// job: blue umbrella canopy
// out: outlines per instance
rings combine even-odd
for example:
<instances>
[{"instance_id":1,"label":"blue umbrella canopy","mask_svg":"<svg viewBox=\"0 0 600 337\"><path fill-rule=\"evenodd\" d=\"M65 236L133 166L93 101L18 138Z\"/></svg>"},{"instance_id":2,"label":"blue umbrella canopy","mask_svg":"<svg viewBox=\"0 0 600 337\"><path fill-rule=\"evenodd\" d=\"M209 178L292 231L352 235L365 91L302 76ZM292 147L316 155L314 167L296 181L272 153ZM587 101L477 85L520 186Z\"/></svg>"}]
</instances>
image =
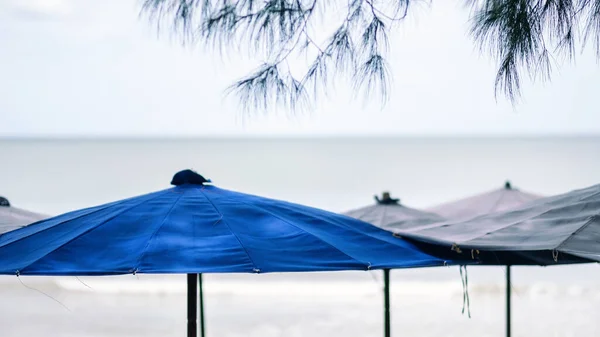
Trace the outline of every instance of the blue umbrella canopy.
<instances>
[{"instance_id":1,"label":"blue umbrella canopy","mask_svg":"<svg viewBox=\"0 0 600 337\"><path fill-rule=\"evenodd\" d=\"M193 171L185 170L175 175L172 182L175 187L144 195L64 214L0 235L0 274L25 275L110 275L136 273L251 273L385 269L444 265L448 262L423 252L408 242L394 237L388 232L356 219L301 205L241 193L219 188Z\"/></svg>"}]
</instances>

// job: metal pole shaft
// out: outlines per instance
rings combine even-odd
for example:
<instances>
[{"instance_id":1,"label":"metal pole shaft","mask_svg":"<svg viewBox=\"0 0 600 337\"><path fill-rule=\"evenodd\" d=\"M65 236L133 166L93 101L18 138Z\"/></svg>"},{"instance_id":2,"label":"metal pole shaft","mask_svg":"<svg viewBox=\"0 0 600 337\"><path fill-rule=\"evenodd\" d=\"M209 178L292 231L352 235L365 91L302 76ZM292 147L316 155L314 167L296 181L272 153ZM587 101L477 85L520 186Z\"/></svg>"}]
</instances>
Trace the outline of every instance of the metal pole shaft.
<instances>
[{"instance_id":1,"label":"metal pole shaft","mask_svg":"<svg viewBox=\"0 0 600 337\"><path fill-rule=\"evenodd\" d=\"M197 274L187 274L187 337L197 337L197 283Z\"/></svg>"},{"instance_id":2,"label":"metal pole shaft","mask_svg":"<svg viewBox=\"0 0 600 337\"><path fill-rule=\"evenodd\" d=\"M509 265L507 266L506 267L506 335L507 337L511 337L511 266Z\"/></svg>"},{"instance_id":3,"label":"metal pole shaft","mask_svg":"<svg viewBox=\"0 0 600 337\"><path fill-rule=\"evenodd\" d=\"M383 269L384 275L384 337L391 337L390 306L390 269Z\"/></svg>"},{"instance_id":4,"label":"metal pole shaft","mask_svg":"<svg viewBox=\"0 0 600 337\"><path fill-rule=\"evenodd\" d=\"M199 312L200 318L200 337L205 337L205 329L204 310L203 289L203 283L202 274L198 274L199 294L199 306L200 314Z\"/></svg>"}]
</instances>

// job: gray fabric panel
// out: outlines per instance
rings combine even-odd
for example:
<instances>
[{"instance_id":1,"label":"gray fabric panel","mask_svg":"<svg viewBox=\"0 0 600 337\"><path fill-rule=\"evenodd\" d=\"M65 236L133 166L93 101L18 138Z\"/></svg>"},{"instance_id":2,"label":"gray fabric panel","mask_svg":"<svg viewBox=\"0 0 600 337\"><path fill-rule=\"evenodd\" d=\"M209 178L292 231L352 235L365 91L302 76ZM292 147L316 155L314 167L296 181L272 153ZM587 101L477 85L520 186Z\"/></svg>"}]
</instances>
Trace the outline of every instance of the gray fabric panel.
<instances>
[{"instance_id":1,"label":"gray fabric panel","mask_svg":"<svg viewBox=\"0 0 600 337\"><path fill-rule=\"evenodd\" d=\"M510 210L518 207L526 203L542 197L537 195L521 191L517 189L508 189L502 188L474 196L443 204L427 209L427 211L438 214L448 219L459 220L466 220L478 216L495 212Z\"/></svg>"},{"instance_id":2,"label":"gray fabric panel","mask_svg":"<svg viewBox=\"0 0 600 337\"><path fill-rule=\"evenodd\" d=\"M398 230L409 229L418 226L444 221L445 219L436 214L415 209L398 204L386 205L375 204L374 205L361 208L344 213L346 215L369 223L384 229L391 230Z\"/></svg>"},{"instance_id":3,"label":"gray fabric panel","mask_svg":"<svg viewBox=\"0 0 600 337\"><path fill-rule=\"evenodd\" d=\"M21 209L14 207L0 207L0 234L13 230L17 229L37 221L48 218L49 216L42 214L32 212Z\"/></svg>"},{"instance_id":4,"label":"gray fabric panel","mask_svg":"<svg viewBox=\"0 0 600 337\"><path fill-rule=\"evenodd\" d=\"M595 260L600 262L600 216L596 215L590 219L578 231L574 233L559 246L558 250L567 253L584 258Z\"/></svg>"},{"instance_id":5,"label":"gray fabric panel","mask_svg":"<svg viewBox=\"0 0 600 337\"><path fill-rule=\"evenodd\" d=\"M593 259L600 262L600 184L590 187L551 197L538 199L528 203L517 209L480 216L464 221L454 221L423 226L418 226L396 232L402 236L429 243L450 244L456 244L461 247L469 249L508 251L555 250L578 256Z\"/></svg>"}]
</instances>

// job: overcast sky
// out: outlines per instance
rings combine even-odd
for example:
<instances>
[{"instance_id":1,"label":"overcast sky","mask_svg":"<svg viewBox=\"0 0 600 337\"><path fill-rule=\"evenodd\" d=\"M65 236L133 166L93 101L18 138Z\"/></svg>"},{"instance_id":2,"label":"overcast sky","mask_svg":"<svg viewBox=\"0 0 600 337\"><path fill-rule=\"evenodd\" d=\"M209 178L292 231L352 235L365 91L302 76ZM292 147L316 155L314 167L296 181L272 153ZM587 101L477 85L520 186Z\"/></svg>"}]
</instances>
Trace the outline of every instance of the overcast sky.
<instances>
[{"instance_id":1,"label":"overcast sky","mask_svg":"<svg viewBox=\"0 0 600 337\"><path fill-rule=\"evenodd\" d=\"M393 134L404 135L427 134L554 134L600 133L600 115L597 96L600 91L600 70L591 52L578 57L576 66L564 65L555 73L552 83L525 83L524 101L514 108L502 97L496 103L493 91L495 65L485 54L481 56L468 36L467 11L460 6L461 1L434 1L432 8L421 10L402 26L393 37L390 58L393 76L392 97L384 109L349 99L349 91L342 87L332 93L330 99L321 100L312 113L291 118L283 111L268 117L258 117L241 122L237 102L223 97L224 88L254 64L230 57L227 61L209 50L188 50L164 36L158 37L153 26L138 16L139 0L1 0L0 5L0 136L86 135L151 136L184 136L270 134Z\"/></svg>"}]
</instances>

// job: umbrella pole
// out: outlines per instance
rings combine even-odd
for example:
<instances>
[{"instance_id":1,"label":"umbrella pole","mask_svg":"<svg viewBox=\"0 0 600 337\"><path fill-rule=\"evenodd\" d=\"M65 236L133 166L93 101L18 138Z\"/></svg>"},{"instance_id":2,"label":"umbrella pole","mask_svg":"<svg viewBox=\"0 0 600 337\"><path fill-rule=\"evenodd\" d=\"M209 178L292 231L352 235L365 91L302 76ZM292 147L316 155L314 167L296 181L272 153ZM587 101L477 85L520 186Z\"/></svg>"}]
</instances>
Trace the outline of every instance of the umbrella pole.
<instances>
[{"instance_id":1,"label":"umbrella pole","mask_svg":"<svg viewBox=\"0 0 600 337\"><path fill-rule=\"evenodd\" d=\"M506 337L511 337L511 266L507 264L506 269Z\"/></svg>"},{"instance_id":2,"label":"umbrella pole","mask_svg":"<svg viewBox=\"0 0 600 337\"><path fill-rule=\"evenodd\" d=\"M205 331L204 310L203 289L203 283L202 274L198 274L199 294L199 306L200 314L199 312L200 320L200 337L205 337Z\"/></svg>"},{"instance_id":3,"label":"umbrella pole","mask_svg":"<svg viewBox=\"0 0 600 337\"><path fill-rule=\"evenodd\" d=\"M390 337L391 335L390 309L390 269L383 269L384 275L384 337Z\"/></svg>"},{"instance_id":4,"label":"umbrella pole","mask_svg":"<svg viewBox=\"0 0 600 337\"><path fill-rule=\"evenodd\" d=\"M197 274L187 274L187 337L197 337Z\"/></svg>"}]
</instances>

